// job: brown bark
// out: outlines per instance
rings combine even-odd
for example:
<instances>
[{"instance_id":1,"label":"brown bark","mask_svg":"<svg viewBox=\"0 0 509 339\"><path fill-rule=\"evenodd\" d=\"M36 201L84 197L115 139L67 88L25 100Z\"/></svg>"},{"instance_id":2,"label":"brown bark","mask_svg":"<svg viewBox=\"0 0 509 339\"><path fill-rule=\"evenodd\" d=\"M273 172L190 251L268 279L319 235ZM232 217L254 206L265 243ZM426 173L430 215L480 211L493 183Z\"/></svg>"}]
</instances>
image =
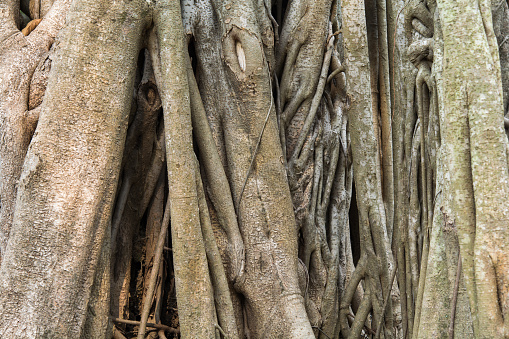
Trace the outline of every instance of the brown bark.
<instances>
[{"instance_id":1,"label":"brown bark","mask_svg":"<svg viewBox=\"0 0 509 339\"><path fill-rule=\"evenodd\" d=\"M57 2L45 20L41 23L36 31L26 37L17 29L16 24L17 13L19 9L13 1L4 2L6 9L2 11L0 41L2 41L1 55L2 59L0 89L2 95L0 102L0 159L0 263L4 254L9 236L13 217L17 188L17 182L21 173L24 157L39 117L40 111L39 105L44 94L45 84L49 69L42 66L50 62L48 52L58 31L63 25L65 17L70 1L63 0Z\"/></svg>"},{"instance_id":2,"label":"brown bark","mask_svg":"<svg viewBox=\"0 0 509 339\"><path fill-rule=\"evenodd\" d=\"M127 124L127 117L124 113L130 109L134 67L140 46L140 34L145 22L128 13L140 13L145 5L136 1L125 7L118 4L95 4L84 2L75 3L67 18L68 24L60 38L60 44L54 56L55 60L46 93L37 130L25 159L25 165L20 179L16 211L8 244L0 269L1 284L0 333L1 337L79 337L85 334L85 321L94 316L104 320L107 315L107 296L99 304L89 303L92 287L105 286L107 295L108 284L101 284L102 275L96 273L103 246L109 236L107 232L110 218ZM44 27L45 19L29 37ZM114 21L101 14L109 10ZM93 335L104 338L104 329ZM105 39L109 44L97 43L97 38ZM90 20L95 24L86 30L80 29L89 25Z\"/></svg>"}]
</instances>

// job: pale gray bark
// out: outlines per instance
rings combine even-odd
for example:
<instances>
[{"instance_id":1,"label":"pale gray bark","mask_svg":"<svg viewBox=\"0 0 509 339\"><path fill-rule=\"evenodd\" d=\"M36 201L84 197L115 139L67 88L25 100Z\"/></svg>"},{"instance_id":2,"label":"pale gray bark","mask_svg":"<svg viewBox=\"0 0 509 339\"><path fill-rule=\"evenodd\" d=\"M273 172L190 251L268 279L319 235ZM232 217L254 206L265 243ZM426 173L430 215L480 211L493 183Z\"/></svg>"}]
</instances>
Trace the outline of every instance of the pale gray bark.
<instances>
[{"instance_id":1,"label":"pale gray bark","mask_svg":"<svg viewBox=\"0 0 509 339\"><path fill-rule=\"evenodd\" d=\"M444 39L444 57L447 61L444 65L444 126L442 135L446 144L445 158L451 178L451 187L453 191L452 214L457 226L464 275L473 317L474 333L477 338L508 337L507 324L507 274L508 266L505 246L508 237L507 226L509 211L504 201L509 194L509 179L507 170L506 139L503 127L503 98L499 52L491 17L491 6L488 1L460 2L455 5L438 1ZM470 25L457 25L457 18L470 21ZM468 37L466 43L460 36Z\"/></svg>"},{"instance_id":2,"label":"pale gray bark","mask_svg":"<svg viewBox=\"0 0 509 339\"><path fill-rule=\"evenodd\" d=\"M385 329L386 335L391 336L392 328L392 310L385 312L381 309L386 297L386 290L390 291L391 283L388 278L395 268L386 226L385 208L382 201L381 180L381 170L378 153L379 148L375 115L372 106L370 79L370 65L368 55L368 47L365 10L354 1L345 1L342 3L343 29L345 44L345 62L347 69L347 88L349 127L352 145L353 170L356 189L357 204L359 209L359 224L361 239L361 255L366 257L367 263L366 268L357 267L365 282L366 294L351 329L346 326L342 331L343 335L353 339L359 335L367 315L366 309L373 308L374 324L378 323L379 318L385 313L385 320L388 324ZM358 282L351 279L345 290L351 292L357 286ZM341 311L346 319L349 305L342 302ZM378 264L373 261L377 257Z\"/></svg>"}]
</instances>

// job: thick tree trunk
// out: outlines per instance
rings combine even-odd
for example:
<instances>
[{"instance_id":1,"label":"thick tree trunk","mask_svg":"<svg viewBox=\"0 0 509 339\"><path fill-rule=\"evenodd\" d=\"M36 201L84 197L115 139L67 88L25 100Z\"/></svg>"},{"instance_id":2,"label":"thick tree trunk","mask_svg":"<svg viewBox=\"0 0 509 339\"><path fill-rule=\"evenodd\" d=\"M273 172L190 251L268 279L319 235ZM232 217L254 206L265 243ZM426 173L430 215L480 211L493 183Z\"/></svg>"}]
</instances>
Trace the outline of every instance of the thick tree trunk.
<instances>
[{"instance_id":1,"label":"thick tree trunk","mask_svg":"<svg viewBox=\"0 0 509 339\"><path fill-rule=\"evenodd\" d=\"M436 184L435 192L439 192L435 196L432 227L429 236L430 237L428 262L426 272L418 277L425 281L419 322L414 323L417 334L413 335L419 338L428 338L435 335L452 338L473 338L473 331L471 314L469 302L464 283L464 277L458 276L459 268L459 245L454 223L451 219L451 198L450 181L444 177L447 169L444 160L444 145L437 141L436 128L444 127L443 115L437 116L444 106L443 79L442 75L443 65L443 36L437 9L434 5L430 10L435 13L434 18L434 41L432 49L424 53L433 55L432 73L434 80L435 87L429 90L436 106L430 109L430 127L427 131L429 141L435 140L436 145L428 145L432 148L436 146L436 165L430 164L436 168ZM424 58L421 62L427 62ZM444 317L444 313L450 316Z\"/></svg>"},{"instance_id":2,"label":"thick tree trunk","mask_svg":"<svg viewBox=\"0 0 509 339\"><path fill-rule=\"evenodd\" d=\"M0 68L0 90L2 94L0 101L0 247L0 264L5 251L13 219L18 181L29 142L36 127L40 112L40 105L44 92L51 63L51 59L48 52L59 29L63 26L66 13L69 7L70 1L62 0L55 3L53 9L35 31L26 37L18 30L16 23L19 18L19 3L12 1L7 1L2 4L2 15L0 21L0 32L2 66Z\"/></svg>"},{"instance_id":3,"label":"thick tree trunk","mask_svg":"<svg viewBox=\"0 0 509 339\"><path fill-rule=\"evenodd\" d=\"M473 318L475 338L507 337L508 284L509 268L506 247L508 240L509 207L504 202L509 195L509 180L507 168L506 139L503 128L503 97L498 47L492 24L491 13L491 4L487 1L461 2L454 4L438 1L444 39L444 117L445 127L442 134L446 145L445 158L451 178L451 188L453 192L452 215L457 226L466 287L468 292ZM462 22L467 24L458 24L458 18Z\"/></svg>"},{"instance_id":4,"label":"thick tree trunk","mask_svg":"<svg viewBox=\"0 0 509 339\"><path fill-rule=\"evenodd\" d=\"M238 277L234 272L235 289L244 295L247 318L244 328L253 338L286 336L293 337L308 337L312 336L297 278L297 234L278 133L274 102L271 91L271 77L269 68L273 63L273 43L271 35L272 28L263 3L258 1L239 3L214 3L212 7L206 1L197 4L198 17L194 19L197 24L191 28L195 34L200 89L206 111L229 179L245 249L245 268ZM216 95L218 90L230 96L226 102ZM209 31L211 25L218 25L219 31ZM236 268L230 260L229 271ZM245 320L237 318L241 324Z\"/></svg>"},{"instance_id":5,"label":"thick tree trunk","mask_svg":"<svg viewBox=\"0 0 509 339\"><path fill-rule=\"evenodd\" d=\"M5 337L56 337L67 338L90 337L85 328L86 319L97 317L103 320L107 317L109 284L95 280L109 275L95 274L103 250L110 251L102 245L108 243L110 218L124 142L134 77L134 68L140 45L141 32L145 24L140 15L147 5L136 0L127 6L105 2L83 1L74 3L67 18L67 26L62 32L55 55L53 67L41 112L37 131L32 139L19 182L19 189L12 229L0 270L0 336ZM107 291L97 300L90 302L92 287L103 286ZM104 329L94 336L105 337Z\"/></svg>"}]
</instances>

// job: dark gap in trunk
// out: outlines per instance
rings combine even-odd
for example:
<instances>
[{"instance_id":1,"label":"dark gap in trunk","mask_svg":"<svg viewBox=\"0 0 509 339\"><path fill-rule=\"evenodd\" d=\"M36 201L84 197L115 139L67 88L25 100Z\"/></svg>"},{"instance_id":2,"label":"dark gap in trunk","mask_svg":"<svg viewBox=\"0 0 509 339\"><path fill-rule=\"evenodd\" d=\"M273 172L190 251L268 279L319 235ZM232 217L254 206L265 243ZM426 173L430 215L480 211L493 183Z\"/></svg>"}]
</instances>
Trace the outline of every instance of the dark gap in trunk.
<instances>
[{"instance_id":1,"label":"dark gap in trunk","mask_svg":"<svg viewBox=\"0 0 509 339\"><path fill-rule=\"evenodd\" d=\"M133 259L131 263L131 277L129 292L130 296L129 301L129 319L139 321L141 312L140 305L142 295L139 295L138 299L138 286L137 281L139 277L139 273L142 269L142 263L137 261Z\"/></svg>"},{"instance_id":2,"label":"dark gap in trunk","mask_svg":"<svg viewBox=\"0 0 509 339\"><path fill-rule=\"evenodd\" d=\"M279 33L281 33L282 28L284 19L288 5L288 0L279 0L272 2L271 14L279 25Z\"/></svg>"},{"instance_id":3,"label":"dark gap in trunk","mask_svg":"<svg viewBox=\"0 0 509 339\"><path fill-rule=\"evenodd\" d=\"M163 289L161 297L163 304L161 310L161 323L166 324L174 328L179 328L179 322L177 301L175 283L175 274L173 260L172 242L171 233L171 218L170 223L166 237L166 241L165 248L163 252L163 266L165 271L164 276L165 276ZM164 201L165 206L169 195L168 186L168 173L165 165L162 170L165 178ZM161 109L160 123L163 124L162 111ZM178 335L170 336L167 338L178 338Z\"/></svg>"},{"instance_id":4,"label":"dark gap in trunk","mask_svg":"<svg viewBox=\"0 0 509 339\"><path fill-rule=\"evenodd\" d=\"M349 212L350 237L351 243L352 253L354 264L356 266L360 258L360 242L359 221L358 210L356 198L356 194L355 181L352 184L352 194L350 207Z\"/></svg>"},{"instance_id":5,"label":"dark gap in trunk","mask_svg":"<svg viewBox=\"0 0 509 339\"><path fill-rule=\"evenodd\" d=\"M188 53L191 60L191 64L193 69L193 73L194 73L196 77L197 73L197 57L195 49L195 40L193 35L192 37L191 35L190 40L188 43Z\"/></svg>"}]
</instances>

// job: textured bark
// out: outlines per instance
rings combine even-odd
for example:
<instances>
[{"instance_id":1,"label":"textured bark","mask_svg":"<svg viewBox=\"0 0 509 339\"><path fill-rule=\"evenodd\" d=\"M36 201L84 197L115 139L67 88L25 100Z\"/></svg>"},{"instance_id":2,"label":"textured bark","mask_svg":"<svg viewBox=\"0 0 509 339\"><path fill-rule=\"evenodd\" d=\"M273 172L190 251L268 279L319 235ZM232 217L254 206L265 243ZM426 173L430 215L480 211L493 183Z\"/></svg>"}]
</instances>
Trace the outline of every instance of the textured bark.
<instances>
[{"instance_id":1,"label":"textured bark","mask_svg":"<svg viewBox=\"0 0 509 339\"><path fill-rule=\"evenodd\" d=\"M48 52L59 29L63 26L66 12L69 7L70 1L57 1L52 11L36 30L26 37L17 29L16 22L18 21L19 5L16 1L7 1L2 4L2 10L0 34L2 63L1 70L0 90L2 94L0 100L0 166L0 264L4 254L13 218L18 181L29 142L35 129L40 112L40 104L44 95L51 60Z\"/></svg>"},{"instance_id":2,"label":"textured bark","mask_svg":"<svg viewBox=\"0 0 509 339\"><path fill-rule=\"evenodd\" d=\"M187 65L184 35L181 20L180 4L173 1L159 1L155 10L155 23L159 49L159 61L162 78L159 84L164 114L166 151L168 162L169 197L171 204L172 239L176 277L176 291L178 300L186 302L179 303L179 317L182 337L215 338L215 312L212 289L200 224L200 215L196 187L195 158L193 152L191 112L187 74Z\"/></svg>"},{"instance_id":3,"label":"textured bark","mask_svg":"<svg viewBox=\"0 0 509 339\"><path fill-rule=\"evenodd\" d=\"M127 6L118 4L87 2L75 3L69 14L66 28L62 32L54 58L55 62L41 110L37 131L32 139L20 180L15 214L7 248L0 269L1 313L0 332L2 337L50 337L73 338L92 334L85 330L85 322L93 314L104 321L108 314L107 297L102 297L99 304L95 296L90 304L92 286L104 284L94 278L108 278L96 273L104 243L109 237L108 231L124 141L133 82L134 67L140 46L140 34L144 24L139 15L145 4L136 1ZM94 334L104 338L105 332ZM102 16L107 11L111 16Z\"/></svg>"},{"instance_id":4,"label":"textured bark","mask_svg":"<svg viewBox=\"0 0 509 339\"><path fill-rule=\"evenodd\" d=\"M443 148L437 138L435 129L438 125L443 126L443 121L434 121L433 117L437 115L441 109L430 108L429 127L427 131L427 151L436 147L436 165L428 160L429 168L436 168L436 182L434 182L436 194L433 209L433 224L429 235L430 239L428 260L426 272L421 272L418 279L423 280L422 304L420 315L414 324L414 337L427 338L432 336L445 337L450 337L449 330L452 326L454 338L473 338L473 329L469 303L462 275L458 283L459 289L456 296L456 305L453 304L454 292L458 270L458 259L459 247L456 227L451 217L451 208L450 181L445 177L446 165L443 161ZM443 107L442 65L443 61L443 36L437 9L434 3L430 10L434 12L433 45L429 38L419 39L411 45L423 44L418 55L410 48L410 59L415 60L416 55L421 59L418 64L427 60L431 54L433 58L432 75L434 79L436 93L433 88L430 95L438 106ZM453 323L450 315L453 311L456 319ZM432 155L432 151L427 153Z\"/></svg>"},{"instance_id":5,"label":"textured bark","mask_svg":"<svg viewBox=\"0 0 509 339\"><path fill-rule=\"evenodd\" d=\"M454 192L452 211L457 227L466 286L473 315L475 338L504 337L509 335L506 328L508 290L508 267L506 247L508 233L507 226L509 215L509 209L503 202L509 194L509 181L507 169L506 146L507 141L503 128L503 98L498 47L492 24L490 3L486 1L462 2L453 4L438 2L442 24L444 39L444 104L445 126L443 134L446 145L445 159L451 176L451 188ZM456 24L458 18L472 23L467 25Z\"/></svg>"},{"instance_id":6,"label":"textured bark","mask_svg":"<svg viewBox=\"0 0 509 339\"><path fill-rule=\"evenodd\" d=\"M367 268L361 275L365 277L367 292L363 299L370 298L369 307L373 307L375 325L384 312L382 308L386 297L385 292L390 289L391 284L389 280L390 273L395 269L392 256L386 225L385 211L382 199L380 166L378 152L378 144L375 127L375 112L373 112L370 88L368 49L364 8L359 7L356 1L343 3L342 13L345 26L343 28L345 43L345 62L347 69L349 130L351 135L354 178L356 189L357 204L359 209L359 224L361 239L361 255L367 256L368 263ZM352 325L352 332L346 331L342 334L351 338L358 336L361 328L358 324L363 324L366 319L359 309L359 315ZM392 310L385 313L386 335L391 336L392 327ZM352 281L347 290L356 286L358 282ZM346 305L342 303L342 312L347 312ZM373 260L377 255L380 265Z\"/></svg>"},{"instance_id":7,"label":"textured bark","mask_svg":"<svg viewBox=\"0 0 509 339\"><path fill-rule=\"evenodd\" d=\"M213 8L206 1L197 3L200 17L195 18L196 22L208 22L209 26L203 25L193 26L198 64L199 84L205 107L229 180L245 248L245 269L235 281L235 289L244 295L248 322L243 327L248 328L252 337L277 337L283 335L291 337L308 337L312 335L297 279L297 235L278 133L274 101L272 97L269 67L273 62L273 42L269 34L272 29L269 19L264 13L263 2L225 3L213 3ZM218 89L230 97L226 102L216 94ZM217 25L219 32L209 31L211 25ZM245 321L241 318L237 321L241 324ZM261 143L256 146L261 135ZM263 122L268 118L265 128Z\"/></svg>"},{"instance_id":8,"label":"textured bark","mask_svg":"<svg viewBox=\"0 0 509 339\"><path fill-rule=\"evenodd\" d=\"M168 333L187 338L354 338L507 337L507 249L507 141L502 128L507 105L507 58L508 8L505 0L460 1L460 6L445 1L425 0L308 1L258 0L229 1L207 0L104 2L76 0L68 14L67 24L53 44L69 7L67 0L8 0L0 3L0 123L0 337L164 338ZM171 231L166 240L160 230L164 203L171 207Z\"/></svg>"},{"instance_id":9,"label":"textured bark","mask_svg":"<svg viewBox=\"0 0 509 339\"><path fill-rule=\"evenodd\" d=\"M422 305L422 310L419 323L414 324L418 327L418 338L426 338L435 337L444 338L449 337L449 328L451 324L450 312L455 312L455 320L453 324L454 338L474 338L470 306L463 275L460 279L456 305L452 304L459 260L459 248L456 225L450 216L450 197L444 194L451 189L443 186L449 183L444 181L443 176L445 164L443 163L441 153L437 157L438 170L437 177L437 190L444 192L437 197L435 205L434 218L432 230L430 237L430 249L426 276L421 279L426 279Z\"/></svg>"}]
</instances>

